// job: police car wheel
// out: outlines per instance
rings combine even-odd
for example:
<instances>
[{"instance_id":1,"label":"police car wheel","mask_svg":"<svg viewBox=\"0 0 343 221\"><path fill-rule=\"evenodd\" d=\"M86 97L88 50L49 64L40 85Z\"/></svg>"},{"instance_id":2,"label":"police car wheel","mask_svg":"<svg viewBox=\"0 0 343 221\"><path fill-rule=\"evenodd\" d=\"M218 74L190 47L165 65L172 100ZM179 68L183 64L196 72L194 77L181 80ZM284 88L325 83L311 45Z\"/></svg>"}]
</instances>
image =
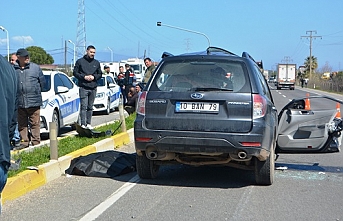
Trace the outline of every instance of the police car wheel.
<instances>
[{"instance_id":1,"label":"police car wheel","mask_svg":"<svg viewBox=\"0 0 343 221\"><path fill-rule=\"evenodd\" d=\"M110 106L110 100L108 100L107 103L106 109L105 113L108 115L109 115L111 111Z\"/></svg>"}]
</instances>

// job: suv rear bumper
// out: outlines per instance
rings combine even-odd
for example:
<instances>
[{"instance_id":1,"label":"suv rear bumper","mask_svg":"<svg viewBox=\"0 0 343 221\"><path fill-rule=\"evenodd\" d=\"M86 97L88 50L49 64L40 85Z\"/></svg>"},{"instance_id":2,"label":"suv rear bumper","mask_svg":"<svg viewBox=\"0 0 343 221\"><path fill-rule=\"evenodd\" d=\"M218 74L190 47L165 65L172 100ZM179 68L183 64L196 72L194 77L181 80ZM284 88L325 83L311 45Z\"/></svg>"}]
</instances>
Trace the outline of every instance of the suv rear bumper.
<instances>
[{"instance_id":1,"label":"suv rear bumper","mask_svg":"<svg viewBox=\"0 0 343 221\"><path fill-rule=\"evenodd\" d=\"M141 155L144 154L151 160L173 160L175 154L178 155L197 155L213 157L217 156L220 158L227 156L229 156L231 160L244 161L250 160L253 157L257 157L260 161L265 161L269 155L272 140L265 138L273 136L265 136L264 134L265 127L259 128L259 133L236 134L224 133L203 132L181 131L150 131L143 129L137 129L137 126L135 129L135 146L137 154ZM261 143L261 146L254 146L242 145L242 142L256 142ZM140 141L140 138L152 138L148 141Z\"/></svg>"}]
</instances>

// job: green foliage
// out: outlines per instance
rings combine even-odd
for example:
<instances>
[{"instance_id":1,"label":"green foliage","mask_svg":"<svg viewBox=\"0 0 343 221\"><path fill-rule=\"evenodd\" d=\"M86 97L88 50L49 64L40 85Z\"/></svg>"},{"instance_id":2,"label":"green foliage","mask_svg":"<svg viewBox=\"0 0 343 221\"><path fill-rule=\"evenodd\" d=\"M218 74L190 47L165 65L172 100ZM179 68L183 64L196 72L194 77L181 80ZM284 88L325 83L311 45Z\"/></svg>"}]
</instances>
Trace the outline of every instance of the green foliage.
<instances>
[{"instance_id":1,"label":"green foliage","mask_svg":"<svg viewBox=\"0 0 343 221\"><path fill-rule=\"evenodd\" d=\"M31 61L38 64L53 64L54 62L54 60L52 56L46 52L43 48L36 46L31 46L26 48L30 55L30 61Z\"/></svg>"},{"instance_id":2,"label":"green foliage","mask_svg":"<svg viewBox=\"0 0 343 221\"><path fill-rule=\"evenodd\" d=\"M309 55L305 60L304 64L306 69L306 72L309 72L310 70L310 63L311 65L311 69L313 73L318 67L318 64L317 57L311 56L311 60Z\"/></svg>"},{"instance_id":3,"label":"green foliage","mask_svg":"<svg viewBox=\"0 0 343 221\"><path fill-rule=\"evenodd\" d=\"M49 162L50 158L50 149L48 145L45 145L34 149L29 152L25 152L23 151L19 153L11 156L15 160L21 158L21 164L19 170L12 170L8 172L8 177L12 177L18 174L23 171L25 171L28 166L38 166L45 163ZM91 138L75 136L69 136L59 140L58 143L58 156L60 157L77 150L109 137ZM114 121L116 122L96 128L95 130L100 131L104 131L111 130L114 134L118 134L122 132L120 125L121 125L119 121ZM134 121L136 117L136 113L128 116L125 120L126 128L129 129L133 128Z\"/></svg>"}]
</instances>

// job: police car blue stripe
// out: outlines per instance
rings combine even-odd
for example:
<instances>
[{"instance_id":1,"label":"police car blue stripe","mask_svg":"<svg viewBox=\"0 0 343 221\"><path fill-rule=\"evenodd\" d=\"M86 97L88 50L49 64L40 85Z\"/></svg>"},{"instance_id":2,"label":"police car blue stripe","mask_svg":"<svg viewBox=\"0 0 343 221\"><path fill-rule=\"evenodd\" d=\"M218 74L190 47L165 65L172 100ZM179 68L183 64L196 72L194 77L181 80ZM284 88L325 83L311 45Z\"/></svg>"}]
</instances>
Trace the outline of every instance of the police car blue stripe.
<instances>
[{"instance_id":1,"label":"police car blue stripe","mask_svg":"<svg viewBox=\"0 0 343 221\"><path fill-rule=\"evenodd\" d=\"M60 106L61 119L62 118L64 118L78 111L80 102L80 99L78 98L70 102L64 104Z\"/></svg>"}]
</instances>

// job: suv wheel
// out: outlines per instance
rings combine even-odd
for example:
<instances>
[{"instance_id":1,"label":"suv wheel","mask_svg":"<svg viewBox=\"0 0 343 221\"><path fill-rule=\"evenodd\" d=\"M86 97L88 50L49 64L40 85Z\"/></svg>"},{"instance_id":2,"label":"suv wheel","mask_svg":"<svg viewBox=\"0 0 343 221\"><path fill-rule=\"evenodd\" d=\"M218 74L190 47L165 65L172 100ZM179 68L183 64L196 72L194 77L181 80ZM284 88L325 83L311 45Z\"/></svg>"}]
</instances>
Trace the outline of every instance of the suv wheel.
<instances>
[{"instance_id":1,"label":"suv wheel","mask_svg":"<svg viewBox=\"0 0 343 221\"><path fill-rule=\"evenodd\" d=\"M255 180L258 185L270 185L273 183L274 179L275 158L274 153L275 153L274 146L272 146L270 152L270 154L266 161L261 161L257 159L259 158L255 158Z\"/></svg>"},{"instance_id":2,"label":"suv wheel","mask_svg":"<svg viewBox=\"0 0 343 221\"><path fill-rule=\"evenodd\" d=\"M158 174L159 166L154 163L154 161L150 160L146 157L145 153L144 152L142 156L137 155L136 158L136 164L137 172L140 178L145 179L151 179L156 178Z\"/></svg>"}]
</instances>

